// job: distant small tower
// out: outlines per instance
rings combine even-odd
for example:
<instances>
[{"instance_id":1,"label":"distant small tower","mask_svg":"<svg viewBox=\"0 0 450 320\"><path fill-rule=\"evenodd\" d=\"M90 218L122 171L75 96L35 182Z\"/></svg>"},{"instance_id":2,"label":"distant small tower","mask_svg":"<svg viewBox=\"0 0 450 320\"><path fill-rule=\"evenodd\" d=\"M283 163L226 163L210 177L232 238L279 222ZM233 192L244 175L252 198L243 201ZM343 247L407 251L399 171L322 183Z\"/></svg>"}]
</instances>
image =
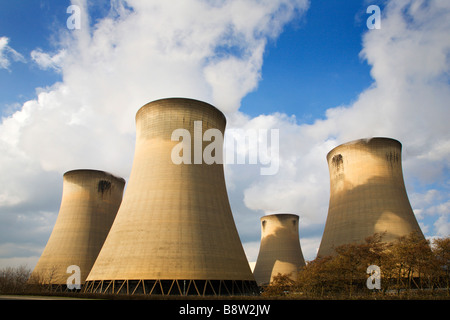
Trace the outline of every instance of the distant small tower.
<instances>
[{"instance_id":1,"label":"distant small tower","mask_svg":"<svg viewBox=\"0 0 450 320\"><path fill-rule=\"evenodd\" d=\"M106 293L178 295L209 295L247 294L254 292L257 288L237 231L229 203L224 176L222 160L208 164L201 158L213 139L203 139L208 131L224 135L226 119L222 112L211 105L197 100L178 98L169 98L151 102L140 108L136 115L136 144L133 165L124 199L105 243L89 275L84 290L88 292ZM215 156L222 155L223 140L216 137L214 141L216 145ZM182 152L188 163L173 161L174 150L178 157ZM182 141L172 138L176 132L185 134ZM178 149L181 142L186 149Z\"/></svg>"},{"instance_id":2,"label":"distant small tower","mask_svg":"<svg viewBox=\"0 0 450 320\"><path fill-rule=\"evenodd\" d=\"M29 283L50 285L65 286L68 278L71 274L66 272L68 267L74 265L80 267L80 284L83 284L101 248L113 222L121 202L125 183L124 179L116 177L106 172L94 170L74 170L64 173L63 178L63 190L62 199L58 216L52 232L44 250L30 277Z\"/></svg>"},{"instance_id":3,"label":"distant small tower","mask_svg":"<svg viewBox=\"0 0 450 320\"><path fill-rule=\"evenodd\" d=\"M334 253L334 248L343 244L358 243L363 243L365 239L375 233L384 234L382 241L389 242L414 232L423 235L409 202L403 178L401 152L402 146L399 141L388 138L372 138L357 140L343 144L333 149L328 153L327 158L330 175L330 197L328 215L319 251L317 256L326 256Z\"/></svg>"},{"instance_id":4,"label":"distant small tower","mask_svg":"<svg viewBox=\"0 0 450 320\"><path fill-rule=\"evenodd\" d=\"M261 241L260 248L256 264L253 272L258 285L261 286L268 285L278 273L289 275L291 279L295 280L300 269L305 266L305 262L300 245L299 236L299 216L292 214L274 214L261 217Z\"/></svg>"}]
</instances>

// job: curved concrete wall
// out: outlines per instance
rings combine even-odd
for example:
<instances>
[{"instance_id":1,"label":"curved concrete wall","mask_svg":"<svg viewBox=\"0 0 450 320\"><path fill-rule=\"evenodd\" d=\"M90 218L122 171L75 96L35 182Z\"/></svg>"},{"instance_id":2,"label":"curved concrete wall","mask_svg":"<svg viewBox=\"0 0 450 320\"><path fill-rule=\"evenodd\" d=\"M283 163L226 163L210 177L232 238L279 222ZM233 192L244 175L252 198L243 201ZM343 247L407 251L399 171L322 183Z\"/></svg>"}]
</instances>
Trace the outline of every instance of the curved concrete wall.
<instances>
[{"instance_id":1,"label":"curved concrete wall","mask_svg":"<svg viewBox=\"0 0 450 320\"><path fill-rule=\"evenodd\" d=\"M31 276L29 281L47 284L58 284L65 285L70 274L66 273L68 266L75 265L80 267L80 279L83 284L94 263L110 229L119 208L122 198L125 180L102 171L92 170L74 170L65 173L63 177L63 191L61 205L56 222L46 246Z\"/></svg>"},{"instance_id":2,"label":"curved concrete wall","mask_svg":"<svg viewBox=\"0 0 450 320\"><path fill-rule=\"evenodd\" d=\"M346 143L335 148L328 153L327 158L330 176L330 197L328 215L318 255L323 256L333 254L333 248L343 244L364 242L365 238L376 233L384 233L383 241L389 242L414 231L422 234L409 202L403 179L401 152L402 148L401 143L396 140L388 138L373 138L371 139L363 139Z\"/></svg>"},{"instance_id":3,"label":"curved concrete wall","mask_svg":"<svg viewBox=\"0 0 450 320\"><path fill-rule=\"evenodd\" d=\"M267 215L261 218L261 241L260 248L256 264L253 272L258 285L268 285L278 273L290 275L291 279L295 280L301 267L305 266L304 258L301 250L299 238L299 219L298 215L288 214L275 214L273 215Z\"/></svg>"},{"instance_id":4,"label":"curved concrete wall","mask_svg":"<svg viewBox=\"0 0 450 320\"><path fill-rule=\"evenodd\" d=\"M190 147L194 158L194 135L202 137L207 129L218 129L223 136L226 123L224 115L214 107L201 101L179 98L157 100L145 105L137 112L136 119L137 134L134 160L130 177L123 201L110 233L88 278L89 281L113 280L235 280L254 281L253 277L242 246L229 205L222 164L193 164L175 164L172 160L171 155L173 148L181 142L170 139L175 129L186 129L192 137ZM201 121L201 126L194 131L194 121ZM200 142L201 151L211 142Z\"/></svg>"}]
</instances>

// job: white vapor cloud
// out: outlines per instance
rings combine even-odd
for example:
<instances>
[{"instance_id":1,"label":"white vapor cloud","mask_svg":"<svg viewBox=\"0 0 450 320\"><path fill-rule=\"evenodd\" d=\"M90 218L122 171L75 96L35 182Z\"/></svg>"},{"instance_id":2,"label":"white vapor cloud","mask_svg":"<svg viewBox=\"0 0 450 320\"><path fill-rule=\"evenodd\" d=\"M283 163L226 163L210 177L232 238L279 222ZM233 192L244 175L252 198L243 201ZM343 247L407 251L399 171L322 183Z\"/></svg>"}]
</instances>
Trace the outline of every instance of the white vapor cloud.
<instances>
[{"instance_id":1,"label":"white vapor cloud","mask_svg":"<svg viewBox=\"0 0 450 320\"><path fill-rule=\"evenodd\" d=\"M0 37L0 69L5 69L9 70L9 67L11 63L11 59L14 61L18 61L25 62L25 60L23 56L15 50L8 45L9 41L9 38L2 36L4 37Z\"/></svg>"},{"instance_id":2,"label":"white vapor cloud","mask_svg":"<svg viewBox=\"0 0 450 320\"><path fill-rule=\"evenodd\" d=\"M39 91L36 99L29 101L0 124L0 236L0 251L12 259L14 248L24 257L39 256L36 240L43 249L59 207L63 172L78 168L91 168L109 171L124 178L128 178L133 158L135 129L134 118L139 107L154 99L177 96L199 99L214 104L228 116L227 129L280 129L280 161L278 174L263 177L257 165L224 165L232 209L249 261L256 261L260 233L259 218L264 214L287 212L300 215L300 239L305 259L314 259L319 245L328 209L329 181L326 153L340 143L373 136L385 136L397 139L403 144L403 167L407 189L418 220L431 236L448 236L449 224L450 132L448 128L450 92L450 2L435 0L390 0L382 10L382 29L368 30L363 34L361 56L371 67L373 85L359 94L351 105L331 106L323 117L310 124L300 123L295 116L279 113L250 117L240 111L241 99L258 87L266 44L281 33L285 24L303 14L308 8L308 0L234 0L230 1L194 0L161 1L113 0L110 14L94 22L84 19L80 30L62 30L59 49L51 53L36 49L30 55L40 68L59 71L63 80ZM82 17L88 17L86 1L72 1L82 8ZM0 45L0 68L3 51ZM424 223L431 216L433 223Z\"/></svg>"},{"instance_id":3,"label":"white vapor cloud","mask_svg":"<svg viewBox=\"0 0 450 320\"><path fill-rule=\"evenodd\" d=\"M62 50L53 56L49 54L44 52L40 49L39 48L37 49L32 51L30 55L31 55L32 60L36 62L39 67L44 70L51 69L55 71L60 72L60 65L64 58L65 54L65 50Z\"/></svg>"},{"instance_id":4,"label":"white vapor cloud","mask_svg":"<svg viewBox=\"0 0 450 320\"><path fill-rule=\"evenodd\" d=\"M381 30L369 30L364 34L361 55L371 66L371 74L374 80L373 85L359 95L354 103L327 109L324 119L317 120L311 125L299 124L284 115L262 116L265 126L271 126L276 118L284 136L280 148L280 173L266 181L261 177L254 179L245 190L245 203L250 209L273 213L286 210L300 215L307 230L317 223L324 224L327 212L329 190L328 171L325 158L328 151L339 144L357 139L375 136L385 136L397 139L403 144L403 168L408 192L412 195L412 204L423 230L431 235L448 236L450 187L447 182L450 177L450 133L448 129L450 90L450 2L440 1L403 0L388 2L383 11ZM434 184L440 186L439 197L435 193L419 190ZM434 215L436 221L434 225L426 224L421 220ZM316 238L316 247L320 245L320 238Z\"/></svg>"},{"instance_id":5,"label":"white vapor cloud","mask_svg":"<svg viewBox=\"0 0 450 320\"><path fill-rule=\"evenodd\" d=\"M234 0L226 1L192 0L157 1L125 0L112 0L110 12L105 16L93 22L89 16L88 0L73 0L72 4L80 7L81 29L68 30L65 25L54 33L59 36L58 46L50 53L37 48L30 52L31 60L40 68L61 73L62 81L38 90L36 99L28 101L10 116L3 118L0 127L0 148L2 152L0 171L0 232L2 236L0 243L0 261L6 263L5 257L19 261L24 260L12 254L15 247L18 255L39 256L36 245L43 249L57 214L62 188L62 173L79 168L90 168L104 170L128 179L134 152L135 128L135 112L147 102L161 98L178 96L198 99L211 103L228 115L237 111L244 96L258 87L266 44L278 36L286 23L301 16L308 7L308 0ZM11 56L11 48L3 46L1 58L6 51ZM22 248L29 248L28 253Z\"/></svg>"}]
</instances>

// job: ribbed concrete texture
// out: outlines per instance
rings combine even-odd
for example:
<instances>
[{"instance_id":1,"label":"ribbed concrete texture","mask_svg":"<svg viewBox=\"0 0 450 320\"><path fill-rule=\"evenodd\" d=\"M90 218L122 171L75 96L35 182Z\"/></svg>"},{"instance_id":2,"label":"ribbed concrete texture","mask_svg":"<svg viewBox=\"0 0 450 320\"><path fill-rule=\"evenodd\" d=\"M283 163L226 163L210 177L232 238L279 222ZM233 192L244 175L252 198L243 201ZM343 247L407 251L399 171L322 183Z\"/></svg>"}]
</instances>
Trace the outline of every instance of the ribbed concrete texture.
<instances>
[{"instance_id":1,"label":"ribbed concrete texture","mask_svg":"<svg viewBox=\"0 0 450 320\"><path fill-rule=\"evenodd\" d=\"M67 267L74 265L80 267L80 280L83 284L94 263L111 227L120 205L122 198L125 183L124 179L116 177L106 172L94 170L74 170L65 173L63 177L63 190L60 208L56 222L45 248L30 278L30 283L34 283L58 285L66 285L67 280L71 273L67 273Z\"/></svg>"},{"instance_id":2,"label":"ribbed concrete texture","mask_svg":"<svg viewBox=\"0 0 450 320\"><path fill-rule=\"evenodd\" d=\"M89 284L85 290L90 292L129 293L137 292L149 294L216 294L245 291L255 283L237 231L230 207L224 178L223 165L219 163L207 164L203 161L194 165L194 151L206 149L212 142L201 140L207 129L217 129L223 135L227 119L218 109L204 102L181 98L170 98L151 102L143 106L136 114L136 125L137 129L134 162L123 201L113 225L97 260L88 277ZM172 133L178 129L184 129L192 137L183 150L176 148L180 143L177 138L172 141ZM172 161L172 152L175 148L177 154L184 154L191 148L191 164L183 163L177 164ZM221 141L217 152L223 148Z\"/></svg>"},{"instance_id":3,"label":"ribbed concrete texture","mask_svg":"<svg viewBox=\"0 0 450 320\"><path fill-rule=\"evenodd\" d=\"M328 215L318 255L323 256L333 254L335 247L344 244L364 242L365 238L376 233L384 234L383 241L389 242L416 231L423 236L409 202L403 179L401 151L403 147L399 141L388 138L372 138L358 140L340 145L329 152L327 156L330 176L330 198Z\"/></svg>"},{"instance_id":4,"label":"ribbed concrete texture","mask_svg":"<svg viewBox=\"0 0 450 320\"><path fill-rule=\"evenodd\" d=\"M279 274L288 275L291 279L296 280L297 275L301 268L305 266L305 263L299 240L299 216L292 214L275 214L271 215L267 215L261 218L261 241L260 248L256 264L253 273L258 285L262 286L270 284L275 276Z\"/></svg>"}]
</instances>

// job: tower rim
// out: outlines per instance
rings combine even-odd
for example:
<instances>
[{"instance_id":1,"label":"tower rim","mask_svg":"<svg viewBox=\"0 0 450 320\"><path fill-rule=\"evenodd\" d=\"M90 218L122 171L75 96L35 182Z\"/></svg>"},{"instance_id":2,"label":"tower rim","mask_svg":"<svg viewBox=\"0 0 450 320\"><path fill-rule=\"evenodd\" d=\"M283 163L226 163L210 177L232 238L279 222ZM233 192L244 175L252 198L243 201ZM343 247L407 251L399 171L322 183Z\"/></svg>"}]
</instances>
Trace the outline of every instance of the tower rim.
<instances>
[{"instance_id":1,"label":"tower rim","mask_svg":"<svg viewBox=\"0 0 450 320\"><path fill-rule=\"evenodd\" d=\"M366 143L366 144L372 141L383 141L391 143L396 144L400 147L401 150L402 146L402 143L398 140L393 138L387 137L370 137L366 138L358 139L347 142L340 144L329 151L326 157L328 161L329 159L331 154L332 154L338 149L342 147L360 143Z\"/></svg>"},{"instance_id":2,"label":"tower rim","mask_svg":"<svg viewBox=\"0 0 450 320\"><path fill-rule=\"evenodd\" d=\"M269 214L265 215L260 218L261 221L266 218L275 217L294 217L299 218L301 217L297 214L289 213L276 213L272 214Z\"/></svg>"},{"instance_id":3,"label":"tower rim","mask_svg":"<svg viewBox=\"0 0 450 320\"><path fill-rule=\"evenodd\" d=\"M192 102L194 107L198 107L199 104L201 104L221 115L226 124L227 121L224 113L216 107L209 103L197 99L184 97L172 97L168 98L163 98L154 100L149 102L145 104L136 112L135 121L137 122L138 119L143 110L152 107L160 106L162 102L169 101L177 101Z\"/></svg>"},{"instance_id":4,"label":"tower rim","mask_svg":"<svg viewBox=\"0 0 450 320\"><path fill-rule=\"evenodd\" d=\"M83 173L88 174L100 174L112 177L112 178L124 183L126 182L124 178L117 176L109 172L101 170L93 169L74 169L72 170L66 171L63 175L64 178L70 176L70 175L83 174Z\"/></svg>"}]
</instances>

